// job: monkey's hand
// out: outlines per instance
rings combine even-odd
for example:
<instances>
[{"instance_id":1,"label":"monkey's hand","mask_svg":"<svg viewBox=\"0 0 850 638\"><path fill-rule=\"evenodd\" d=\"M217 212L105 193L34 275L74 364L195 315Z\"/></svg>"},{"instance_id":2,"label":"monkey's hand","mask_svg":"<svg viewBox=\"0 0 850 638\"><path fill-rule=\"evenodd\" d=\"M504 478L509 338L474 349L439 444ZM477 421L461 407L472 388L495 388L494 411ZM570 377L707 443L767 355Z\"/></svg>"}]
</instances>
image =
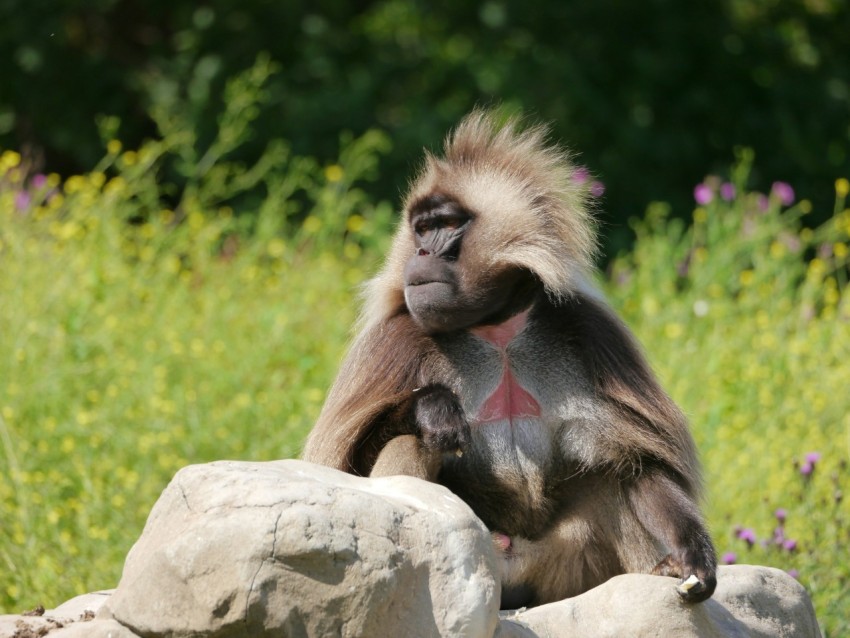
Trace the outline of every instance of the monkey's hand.
<instances>
[{"instance_id":1,"label":"monkey's hand","mask_svg":"<svg viewBox=\"0 0 850 638\"><path fill-rule=\"evenodd\" d=\"M470 442L470 427L457 396L448 388L439 384L433 384L414 390L413 415L418 434L426 448L440 452L454 453L461 457Z\"/></svg>"},{"instance_id":2,"label":"monkey's hand","mask_svg":"<svg viewBox=\"0 0 850 638\"><path fill-rule=\"evenodd\" d=\"M696 603L701 602L711 597L716 587L716 569L711 559L702 560L697 556L691 556L689 561L687 556L676 556L672 552L659 562L653 570L652 574L676 577L682 579L678 586L677 591L684 601L690 603Z\"/></svg>"}]
</instances>

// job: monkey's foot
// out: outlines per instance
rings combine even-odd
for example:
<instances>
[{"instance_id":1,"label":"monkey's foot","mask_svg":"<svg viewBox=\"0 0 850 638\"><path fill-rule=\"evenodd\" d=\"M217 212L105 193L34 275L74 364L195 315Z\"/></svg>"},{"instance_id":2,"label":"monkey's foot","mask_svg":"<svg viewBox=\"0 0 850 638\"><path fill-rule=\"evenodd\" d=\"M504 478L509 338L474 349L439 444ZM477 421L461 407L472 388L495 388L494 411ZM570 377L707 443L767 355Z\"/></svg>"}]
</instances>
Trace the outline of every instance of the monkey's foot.
<instances>
[{"instance_id":1,"label":"monkey's foot","mask_svg":"<svg viewBox=\"0 0 850 638\"><path fill-rule=\"evenodd\" d=\"M713 569L709 568L702 569L682 565L669 554L653 569L652 574L681 578L681 580L677 586L677 592L686 603L697 603L708 599L713 593L716 587L716 577Z\"/></svg>"},{"instance_id":2,"label":"monkey's foot","mask_svg":"<svg viewBox=\"0 0 850 638\"><path fill-rule=\"evenodd\" d=\"M684 601L690 603L696 603L701 602L709 598L713 593L716 586L716 580L714 576L709 577L704 580L693 574L691 574L685 579L681 581L677 587L677 591Z\"/></svg>"}]
</instances>

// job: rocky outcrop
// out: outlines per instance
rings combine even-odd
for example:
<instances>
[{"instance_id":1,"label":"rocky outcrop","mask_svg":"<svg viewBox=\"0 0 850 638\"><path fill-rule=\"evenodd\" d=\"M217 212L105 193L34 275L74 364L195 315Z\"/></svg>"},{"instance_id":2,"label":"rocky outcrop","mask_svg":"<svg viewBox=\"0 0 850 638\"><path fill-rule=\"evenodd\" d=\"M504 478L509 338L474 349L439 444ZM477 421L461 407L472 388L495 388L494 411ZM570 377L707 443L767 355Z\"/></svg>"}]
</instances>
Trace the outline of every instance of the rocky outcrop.
<instances>
[{"instance_id":1,"label":"rocky outcrop","mask_svg":"<svg viewBox=\"0 0 850 638\"><path fill-rule=\"evenodd\" d=\"M675 636L679 638L774 638L778 637L817 638L820 634L810 599L801 585L792 577L779 569L757 566L738 565L721 567L718 576L718 586L712 598L702 603L693 605L684 604L675 590L676 579L640 574L629 574L618 576L579 596L517 613L505 614L497 638L531 638L548 636L566 638L612 638L626 636Z\"/></svg>"},{"instance_id":2,"label":"rocky outcrop","mask_svg":"<svg viewBox=\"0 0 850 638\"><path fill-rule=\"evenodd\" d=\"M401 626L407 636L491 636L498 622L499 591L489 533L468 507L445 488L406 477L364 479L296 460L267 463L220 462L184 468L175 477L154 508L141 536L128 555L121 581L108 606L115 620L144 636L220 636L389 636Z\"/></svg>"},{"instance_id":3,"label":"rocky outcrop","mask_svg":"<svg viewBox=\"0 0 850 638\"><path fill-rule=\"evenodd\" d=\"M809 597L797 581L778 569L731 565L720 569L716 594L704 604L686 605L678 598L675 579L635 574L619 576L580 596L528 610L500 614L496 559L488 531L465 504L441 486L406 477L361 478L295 460L267 463L220 462L184 468L176 475L154 507L142 535L129 553L118 589L77 598L40 616L0 616L0 638L106 638L304 636L540 638L647 636L708 637L779 636L815 638L820 635Z\"/></svg>"}]
</instances>

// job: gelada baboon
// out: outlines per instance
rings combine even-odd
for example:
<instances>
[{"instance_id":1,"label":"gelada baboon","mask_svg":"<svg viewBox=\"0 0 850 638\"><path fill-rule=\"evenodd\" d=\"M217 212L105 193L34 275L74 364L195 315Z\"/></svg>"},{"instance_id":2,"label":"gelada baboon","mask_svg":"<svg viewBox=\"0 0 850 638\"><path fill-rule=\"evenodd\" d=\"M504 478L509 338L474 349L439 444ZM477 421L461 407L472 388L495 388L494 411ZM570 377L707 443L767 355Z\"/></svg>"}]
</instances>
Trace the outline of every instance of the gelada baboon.
<instances>
[{"instance_id":1,"label":"gelada baboon","mask_svg":"<svg viewBox=\"0 0 850 638\"><path fill-rule=\"evenodd\" d=\"M384 267L368 286L361 327L304 450L304 459L365 476L407 474L442 483L466 501L491 531L501 566L503 608L540 604L575 595L626 571L679 576L679 594L688 602L705 601L715 590L716 556L697 504L700 478L694 445L682 413L661 388L630 333L587 282L595 247L594 224L566 153L547 142L545 126L525 127L515 118L500 126L493 114L479 111L467 116L447 139L442 159L429 154L405 201L403 217Z\"/></svg>"}]
</instances>

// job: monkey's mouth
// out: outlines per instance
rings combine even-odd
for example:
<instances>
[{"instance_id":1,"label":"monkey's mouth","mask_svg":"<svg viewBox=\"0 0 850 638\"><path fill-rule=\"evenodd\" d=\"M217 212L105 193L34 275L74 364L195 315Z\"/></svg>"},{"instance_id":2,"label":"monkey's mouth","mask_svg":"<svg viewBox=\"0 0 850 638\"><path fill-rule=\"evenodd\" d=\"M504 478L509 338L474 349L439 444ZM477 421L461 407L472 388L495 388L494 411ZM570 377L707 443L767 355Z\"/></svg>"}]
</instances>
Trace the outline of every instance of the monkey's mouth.
<instances>
[{"instance_id":1,"label":"monkey's mouth","mask_svg":"<svg viewBox=\"0 0 850 638\"><path fill-rule=\"evenodd\" d=\"M405 287L404 294L408 303L420 304L429 307L435 305L450 307L455 298L454 286L449 282L442 280L423 280L419 281L408 282Z\"/></svg>"},{"instance_id":2,"label":"monkey's mouth","mask_svg":"<svg viewBox=\"0 0 850 638\"><path fill-rule=\"evenodd\" d=\"M415 287L426 286L436 284L451 285L449 281L437 279L422 279L420 280L416 280L408 281L405 286L406 288Z\"/></svg>"},{"instance_id":3,"label":"monkey's mouth","mask_svg":"<svg viewBox=\"0 0 850 638\"><path fill-rule=\"evenodd\" d=\"M405 287L405 295L420 298L424 300L435 301L442 299L448 300L454 297L454 286L450 282L442 280L422 280L424 281L409 282Z\"/></svg>"}]
</instances>

